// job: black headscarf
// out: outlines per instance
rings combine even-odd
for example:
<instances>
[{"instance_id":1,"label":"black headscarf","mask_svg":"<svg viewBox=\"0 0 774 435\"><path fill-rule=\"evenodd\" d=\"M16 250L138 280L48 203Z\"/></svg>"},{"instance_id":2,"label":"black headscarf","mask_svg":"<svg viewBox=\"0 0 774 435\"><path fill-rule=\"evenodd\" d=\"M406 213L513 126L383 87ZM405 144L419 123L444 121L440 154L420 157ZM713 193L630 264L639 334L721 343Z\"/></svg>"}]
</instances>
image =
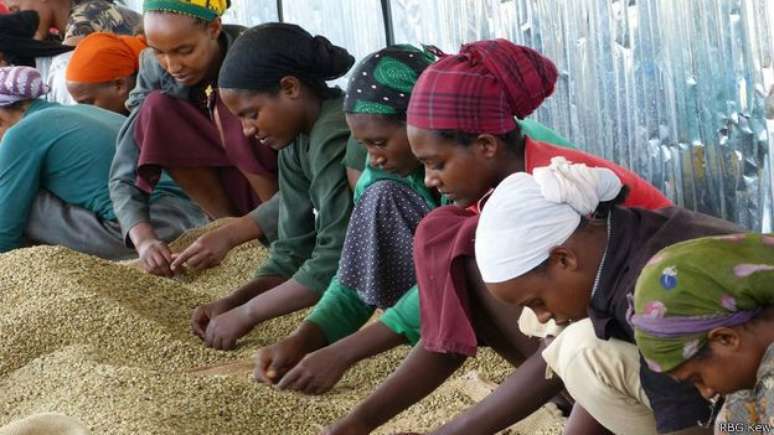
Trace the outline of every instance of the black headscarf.
<instances>
[{"instance_id":1,"label":"black headscarf","mask_svg":"<svg viewBox=\"0 0 774 435\"><path fill-rule=\"evenodd\" d=\"M281 78L285 76L294 76L323 95L331 94L331 89L324 82L344 76L354 63L354 59L345 48L334 45L323 36L313 36L297 25L285 23L265 23L245 31L235 42L226 56L219 74L219 88L261 91L275 90L278 86Z\"/></svg>"},{"instance_id":2,"label":"black headscarf","mask_svg":"<svg viewBox=\"0 0 774 435\"><path fill-rule=\"evenodd\" d=\"M8 63L18 66L28 66L35 67L35 58L42 57L50 57L73 50L74 47L64 45L58 42L48 41L40 41L33 39L39 24L38 12L33 11L25 11L11 14L0 15L0 51Z\"/></svg>"}]
</instances>

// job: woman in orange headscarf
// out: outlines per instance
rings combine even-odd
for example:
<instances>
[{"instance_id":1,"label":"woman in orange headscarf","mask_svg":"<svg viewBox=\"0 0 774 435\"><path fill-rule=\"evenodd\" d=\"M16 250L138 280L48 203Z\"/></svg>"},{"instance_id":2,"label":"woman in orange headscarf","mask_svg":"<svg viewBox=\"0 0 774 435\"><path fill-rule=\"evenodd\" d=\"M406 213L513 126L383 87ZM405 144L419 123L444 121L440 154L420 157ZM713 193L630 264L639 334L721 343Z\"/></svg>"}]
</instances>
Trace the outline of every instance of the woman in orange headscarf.
<instances>
[{"instance_id":1,"label":"woman in orange headscarf","mask_svg":"<svg viewBox=\"0 0 774 435\"><path fill-rule=\"evenodd\" d=\"M128 115L125 103L129 93L134 87L137 73L139 68L139 55L147 46L143 37L139 36L128 36L97 32L86 37L78 45L68 65L66 75L68 91L76 102L83 104L90 104L122 114Z\"/></svg>"}]
</instances>

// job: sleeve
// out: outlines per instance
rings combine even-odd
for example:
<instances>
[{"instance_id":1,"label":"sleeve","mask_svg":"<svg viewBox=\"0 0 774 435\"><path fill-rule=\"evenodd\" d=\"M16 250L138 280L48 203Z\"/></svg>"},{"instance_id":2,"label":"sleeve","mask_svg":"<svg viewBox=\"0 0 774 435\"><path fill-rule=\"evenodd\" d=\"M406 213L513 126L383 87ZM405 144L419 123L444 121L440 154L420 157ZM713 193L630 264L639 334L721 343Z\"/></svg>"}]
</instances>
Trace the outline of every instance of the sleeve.
<instances>
[{"instance_id":1,"label":"sleeve","mask_svg":"<svg viewBox=\"0 0 774 435\"><path fill-rule=\"evenodd\" d=\"M280 193L276 192L269 201L262 203L256 208L248 214L248 215L258 226L263 234L262 238L262 242L266 241L273 242L277 240L278 236L278 221L279 213Z\"/></svg>"},{"instance_id":2,"label":"sleeve","mask_svg":"<svg viewBox=\"0 0 774 435\"><path fill-rule=\"evenodd\" d=\"M707 422L711 417L710 403L704 399L693 385L686 383L678 382L666 375L651 371L641 356L640 378L643 388L648 397L656 419L658 433L671 433L697 426L698 422Z\"/></svg>"},{"instance_id":3,"label":"sleeve","mask_svg":"<svg viewBox=\"0 0 774 435\"><path fill-rule=\"evenodd\" d=\"M0 145L0 200L3 210L0 214L0 252L5 252L23 246L24 240L24 233L29 213L40 186L40 175L44 163L45 155L29 146L35 142L34 132L22 125L18 125L6 133Z\"/></svg>"},{"instance_id":4,"label":"sleeve","mask_svg":"<svg viewBox=\"0 0 774 435\"><path fill-rule=\"evenodd\" d=\"M399 335L403 335L412 346L416 344L420 338L420 318L419 295L418 286L413 286L393 307L386 309L380 320L387 328Z\"/></svg>"},{"instance_id":5,"label":"sleeve","mask_svg":"<svg viewBox=\"0 0 774 435\"><path fill-rule=\"evenodd\" d=\"M349 132L344 122L340 125L330 129L312 147L308 157L311 159L312 177L308 191L302 192L311 196L312 204L316 205L317 214L314 223L312 250L293 277L298 282L313 290L323 292L336 273L352 209L352 194L347 181L345 171L341 163L344 155ZM316 141L314 135L311 140Z\"/></svg>"},{"instance_id":6,"label":"sleeve","mask_svg":"<svg viewBox=\"0 0 774 435\"><path fill-rule=\"evenodd\" d=\"M327 339L329 344L337 341L356 332L367 322L374 312L375 308L363 302L354 291L343 286L338 279L334 278L320 300L306 319L321 328Z\"/></svg>"},{"instance_id":7,"label":"sleeve","mask_svg":"<svg viewBox=\"0 0 774 435\"><path fill-rule=\"evenodd\" d=\"M288 278L294 277L304 263L312 254L315 244L315 227L314 208L309 197L310 184L303 172L296 147L292 145L280 151L278 160L279 170L279 185L278 238L271 246L269 258L257 272L256 277L276 275ZM298 281L303 285L320 292L320 287L310 286L308 282Z\"/></svg>"},{"instance_id":8,"label":"sleeve","mask_svg":"<svg viewBox=\"0 0 774 435\"><path fill-rule=\"evenodd\" d=\"M346 153L343 162L345 167L357 170L361 172L365 169L367 157L367 149L352 136L351 135L347 142Z\"/></svg>"},{"instance_id":9,"label":"sleeve","mask_svg":"<svg viewBox=\"0 0 774 435\"><path fill-rule=\"evenodd\" d=\"M160 88L160 75L157 71L156 63L151 52L147 50L143 52L135 89L131 92L127 101L127 106L132 112L118 133L116 152L111 168L109 185L110 195L116 215L121 227L124 240L128 247L132 244L127 234L135 225L150 221L148 200L149 196L135 185L137 173L137 163L139 159L139 148L134 137L135 125L144 100L151 91Z\"/></svg>"}]
</instances>

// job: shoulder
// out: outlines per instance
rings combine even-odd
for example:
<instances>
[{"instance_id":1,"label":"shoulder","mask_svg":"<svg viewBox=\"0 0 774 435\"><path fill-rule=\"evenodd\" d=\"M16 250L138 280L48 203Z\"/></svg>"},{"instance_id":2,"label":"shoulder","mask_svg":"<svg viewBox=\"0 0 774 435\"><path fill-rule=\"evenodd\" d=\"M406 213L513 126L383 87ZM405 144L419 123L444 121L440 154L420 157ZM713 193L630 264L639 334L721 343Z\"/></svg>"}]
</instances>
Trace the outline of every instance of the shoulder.
<instances>
[{"instance_id":1,"label":"shoulder","mask_svg":"<svg viewBox=\"0 0 774 435\"><path fill-rule=\"evenodd\" d=\"M321 112L310 133L310 141L312 145L337 140L341 142L342 151L345 151L350 134L343 110L343 96L326 100L322 103Z\"/></svg>"}]
</instances>

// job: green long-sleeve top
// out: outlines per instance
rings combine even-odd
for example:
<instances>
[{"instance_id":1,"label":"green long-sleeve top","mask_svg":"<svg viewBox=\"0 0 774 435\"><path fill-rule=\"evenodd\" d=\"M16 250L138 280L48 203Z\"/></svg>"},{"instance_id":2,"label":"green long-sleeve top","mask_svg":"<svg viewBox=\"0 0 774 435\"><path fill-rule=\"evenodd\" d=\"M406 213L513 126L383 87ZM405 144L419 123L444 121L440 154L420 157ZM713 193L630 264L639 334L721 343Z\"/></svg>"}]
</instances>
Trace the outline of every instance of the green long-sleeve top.
<instances>
[{"instance_id":1,"label":"green long-sleeve top","mask_svg":"<svg viewBox=\"0 0 774 435\"><path fill-rule=\"evenodd\" d=\"M373 314L376 308L364 302L355 290L342 285L335 277L326 291L306 320L321 328L330 344L355 332L363 326ZM391 307L385 310L379 320L394 333L403 336L409 344L414 345L420 339L420 311L418 286L414 285ZM413 174L408 177L401 177L374 169L367 162L367 154L363 146L350 140L347 152L347 166L357 168L356 161L363 162L364 171L355 189L355 200L356 204L363 192L375 182L385 179L403 182L428 201L433 197L423 184L423 174ZM522 133L537 141L546 142L569 148L578 148L554 131L534 120L525 119L517 121ZM442 204L436 202L433 208Z\"/></svg>"},{"instance_id":2,"label":"green long-sleeve top","mask_svg":"<svg viewBox=\"0 0 774 435\"><path fill-rule=\"evenodd\" d=\"M256 272L256 277L274 275L293 279L308 288L320 293L324 291L335 274L352 206L352 199L342 162L350 133L342 109L343 96L323 101L318 118L309 134L302 134L290 145L280 151L278 157L279 179L279 209L278 240L271 245L269 260Z\"/></svg>"}]
</instances>

